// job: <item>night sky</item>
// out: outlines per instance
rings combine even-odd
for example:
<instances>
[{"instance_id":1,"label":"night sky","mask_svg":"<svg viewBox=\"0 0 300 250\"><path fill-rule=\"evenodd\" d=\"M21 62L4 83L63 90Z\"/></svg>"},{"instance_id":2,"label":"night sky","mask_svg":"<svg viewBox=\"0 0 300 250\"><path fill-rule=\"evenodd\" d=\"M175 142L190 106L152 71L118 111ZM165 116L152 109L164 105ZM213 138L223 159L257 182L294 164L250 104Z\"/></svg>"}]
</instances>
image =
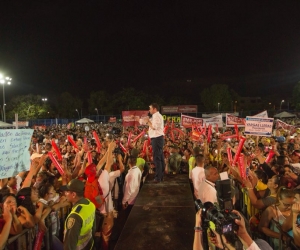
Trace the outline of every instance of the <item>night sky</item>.
<instances>
[{"instance_id":1,"label":"night sky","mask_svg":"<svg viewBox=\"0 0 300 250\"><path fill-rule=\"evenodd\" d=\"M280 99L285 98L292 94L292 88L300 79L300 0L273 1L204 1L200 0L194 1L125 1L90 1L86 0L78 1L41 1L15 0L17 1L1 1L0 30L0 71L12 77L13 84L5 89L7 101L15 95L32 93L48 97L66 91L86 99L91 91L106 90L112 93L124 87L130 87L160 94L171 92L176 85L188 90L179 93L197 96L202 89L212 84L227 84L242 96L262 96L277 93Z\"/></svg>"}]
</instances>

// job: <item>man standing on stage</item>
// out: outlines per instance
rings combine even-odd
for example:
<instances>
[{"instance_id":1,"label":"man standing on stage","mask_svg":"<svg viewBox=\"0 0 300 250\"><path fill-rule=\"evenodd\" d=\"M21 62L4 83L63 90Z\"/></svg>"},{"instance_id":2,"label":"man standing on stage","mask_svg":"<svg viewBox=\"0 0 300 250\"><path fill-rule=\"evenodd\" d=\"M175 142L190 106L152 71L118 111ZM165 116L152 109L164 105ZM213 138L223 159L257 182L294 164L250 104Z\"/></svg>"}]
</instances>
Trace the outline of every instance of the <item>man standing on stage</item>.
<instances>
[{"instance_id":1,"label":"man standing on stage","mask_svg":"<svg viewBox=\"0 0 300 250\"><path fill-rule=\"evenodd\" d=\"M149 126L149 130L148 132L151 139L151 142L153 154L153 159L155 166L155 177L154 182L157 183L162 181L163 179L163 175L165 166L164 159L163 149L164 143L164 133L163 131L164 127L164 123L162 115L159 112L159 105L155 103L152 103L149 107L149 111L152 116L153 117L148 120L147 125Z\"/></svg>"}]
</instances>

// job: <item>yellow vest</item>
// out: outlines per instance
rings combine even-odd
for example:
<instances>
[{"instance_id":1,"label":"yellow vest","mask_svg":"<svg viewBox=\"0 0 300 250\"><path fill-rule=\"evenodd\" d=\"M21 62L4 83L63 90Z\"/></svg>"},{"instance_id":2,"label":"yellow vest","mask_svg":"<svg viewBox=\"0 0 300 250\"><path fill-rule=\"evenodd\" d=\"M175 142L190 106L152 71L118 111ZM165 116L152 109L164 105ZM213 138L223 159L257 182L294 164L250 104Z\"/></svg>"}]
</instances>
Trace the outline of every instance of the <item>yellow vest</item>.
<instances>
[{"instance_id":1,"label":"yellow vest","mask_svg":"<svg viewBox=\"0 0 300 250\"><path fill-rule=\"evenodd\" d=\"M70 213L65 221L65 229L68 228L66 224L70 215L72 214L76 214L81 217L82 221L82 225L79 236L76 249L79 250L84 248L88 243L93 236L92 235L92 231L93 225L95 218L95 205L91 202L89 200L89 204L78 204L77 206L73 207Z\"/></svg>"}]
</instances>

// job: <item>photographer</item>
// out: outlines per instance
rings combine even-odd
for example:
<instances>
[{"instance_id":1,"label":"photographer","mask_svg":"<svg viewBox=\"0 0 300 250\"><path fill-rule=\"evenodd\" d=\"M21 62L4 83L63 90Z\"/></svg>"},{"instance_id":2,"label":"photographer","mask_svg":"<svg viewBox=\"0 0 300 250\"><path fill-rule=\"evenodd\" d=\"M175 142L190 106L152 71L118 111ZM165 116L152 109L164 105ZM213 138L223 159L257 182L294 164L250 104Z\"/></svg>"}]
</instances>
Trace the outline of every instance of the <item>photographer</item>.
<instances>
[{"instance_id":1,"label":"photographer","mask_svg":"<svg viewBox=\"0 0 300 250\"><path fill-rule=\"evenodd\" d=\"M232 212L239 216L241 218L240 220L236 219L235 222L239 227L237 231L233 233L235 233L243 244L244 249L251 250L257 250L262 249L258 247L258 246L252 239L248 233L245 226L245 222L244 219L238 211L234 210ZM202 243L202 238L203 234L201 224L202 226L202 209L201 209L196 213L195 226L194 241L193 246L193 250L200 250L204 249ZM210 239L213 244L217 247L223 250L225 246L229 249L235 249L234 246L233 246L228 243L226 238L224 234L220 236L216 231L215 233L214 231L215 235L214 237L210 236ZM266 249L268 248L263 248Z\"/></svg>"}]
</instances>

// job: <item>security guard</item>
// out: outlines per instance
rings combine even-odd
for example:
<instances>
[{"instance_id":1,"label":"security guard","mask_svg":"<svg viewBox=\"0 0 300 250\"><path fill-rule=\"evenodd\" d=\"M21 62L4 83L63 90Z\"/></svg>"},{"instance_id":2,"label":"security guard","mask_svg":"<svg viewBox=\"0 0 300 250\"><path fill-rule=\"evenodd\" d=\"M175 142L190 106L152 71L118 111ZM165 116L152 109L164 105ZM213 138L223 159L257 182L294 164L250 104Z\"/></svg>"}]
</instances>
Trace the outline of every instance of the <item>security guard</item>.
<instances>
[{"instance_id":1,"label":"security guard","mask_svg":"<svg viewBox=\"0 0 300 250\"><path fill-rule=\"evenodd\" d=\"M73 179L65 186L61 188L65 193L67 200L72 203L73 207L65 222L64 237L64 250L89 250L93 249L94 243L93 237L95 233L95 208L94 204L84 197L84 183L77 179Z\"/></svg>"}]
</instances>

